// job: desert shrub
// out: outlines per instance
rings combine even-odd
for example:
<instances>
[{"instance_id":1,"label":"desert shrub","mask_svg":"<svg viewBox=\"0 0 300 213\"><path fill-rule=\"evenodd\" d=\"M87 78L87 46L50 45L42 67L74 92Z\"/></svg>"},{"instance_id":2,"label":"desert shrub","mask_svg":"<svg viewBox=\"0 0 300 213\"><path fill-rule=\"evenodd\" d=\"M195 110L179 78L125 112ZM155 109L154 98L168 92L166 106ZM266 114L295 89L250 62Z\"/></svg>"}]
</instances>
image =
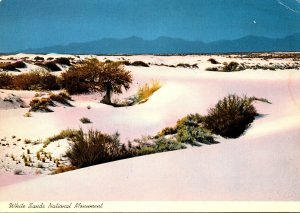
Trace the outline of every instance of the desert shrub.
<instances>
[{"instance_id":1,"label":"desert shrub","mask_svg":"<svg viewBox=\"0 0 300 213\"><path fill-rule=\"evenodd\" d=\"M209 67L204 70L208 71L219 71L218 67Z\"/></svg>"},{"instance_id":2,"label":"desert shrub","mask_svg":"<svg viewBox=\"0 0 300 213\"><path fill-rule=\"evenodd\" d=\"M121 61L122 64L128 66L132 65L131 64L129 61L125 60L126 61Z\"/></svg>"},{"instance_id":3,"label":"desert shrub","mask_svg":"<svg viewBox=\"0 0 300 213\"><path fill-rule=\"evenodd\" d=\"M26 73L22 73L13 77L13 87L14 89L25 90L56 90L60 88L57 82L57 77L49 72L42 69L38 70L32 71Z\"/></svg>"},{"instance_id":4,"label":"desert shrub","mask_svg":"<svg viewBox=\"0 0 300 213\"><path fill-rule=\"evenodd\" d=\"M162 85L161 84L159 81L155 81L153 82L149 85L146 83L144 86L140 87L139 88L137 94L137 100L138 102L147 101L150 96L159 89L160 89Z\"/></svg>"},{"instance_id":5,"label":"desert shrub","mask_svg":"<svg viewBox=\"0 0 300 213\"><path fill-rule=\"evenodd\" d=\"M12 89L13 87L13 75L9 74L6 72L0 72L0 88L3 89Z\"/></svg>"},{"instance_id":6,"label":"desert shrub","mask_svg":"<svg viewBox=\"0 0 300 213\"><path fill-rule=\"evenodd\" d=\"M200 124L202 123L203 119L203 117L198 114L190 114L181 119L177 121L176 127L177 133L176 138L179 142L194 145L199 145L199 143L201 143L210 144L214 142L213 138L208 132L204 130Z\"/></svg>"},{"instance_id":7,"label":"desert shrub","mask_svg":"<svg viewBox=\"0 0 300 213\"><path fill-rule=\"evenodd\" d=\"M250 125L258 114L254 106L252 105L253 99L245 97L241 97L234 95L229 95L221 100L216 104L214 108L209 109L208 115L204 117L204 127L210 130L215 134L221 135L226 138L236 138L243 134L243 133Z\"/></svg>"},{"instance_id":8,"label":"desert shrub","mask_svg":"<svg viewBox=\"0 0 300 213\"><path fill-rule=\"evenodd\" d=\"M48 138L44 141L44 147L46 147L49 143L59 140L67 138L67 139L71 139L73 138L78 134L79 130L69 129L65 129L67 130L62 130L60 133L55 135Z\"/></svg>"},{"instance_id":9,"label":"desert shrub","mask_svg":"<svg viewBox=\"0 0 300 213\"><path fill-rule=\"evenodd\" d=\"M50 98L43 98L39 99L35 98L31 100L29 106L30 104L30 108L29 112L53 112L52 110L47 107L50 106L54 106L54 104Z\"/></svg>"},{"instance_id":10,"label":"desert shrub","mask_svg":"<svg viewBox=\"0 0 300 213\"><path fill-rule=\"evenodd\" d=\"M78 133L72 140L73 142L70 149L66 154L70 161L72 165L80 168L108 162L117 160L125 158L127 151L125 147L120 144L119 136L118 132L112 135L105 134L99 131L95 130L90 130L85 134L81 128Z\"/></svg>"},{"instance_id":11,"label":"desert shrub","mask_svg":"<svg viewBox=\"0 0 300 213\"><path fill-rule=\"evenodd\" d=\"M61 71L61 70L57 65L55 62L51 61L43 63L43 66L49 70L52 71Z\"/></svg>"},{"instance_id":12,"label":"desert shrub","mask_svg":"<svg viewBox=\"0 0 300 213\"><path fill-rule=\"evenodd\" d=\"M70 66L71 64L69 59L65 57L61 57L56 59L55 58L55 63L59 63L58 64Z\"/></svg>"},{"instance_id":13,"label":"desert shrub","mask_svg":"<svg viewBox=\"0 0 300 213\"><path fill-rule=\"evenodd\" d=\"M22 61L18 61L14 63L13 62L13 66L16 68L26 68L26 64Z\"/></svg>"},{"instance_id":14,"label":"desert shrub","mask_svg":"<svg viewBox=\"0 0 300 213\"><path fill-rule=\"evenodd\" d=\"M237 69L239 65L239 63L235 62L230 62L229 64L225 64L223 68L224 73L225 72L228 72L237 71Z\"/></svg>"},{"instance_id":15,"label":"desert shrub","mask_svg":"<svg viewBox=\"0 0 300 213\"><path fill-rule=\"evenodd\" d=\"M203 121L203 117L197 113L195 114L190 114L177 121L176 126L175 128L178 129L182 127L183 126L196 126L202 122Z\"/></svg>"},{"instance_id":16,"label":"desert shrub","mask_svg":"<svg viewBox=\"0 0 300 213\"><path fill-rule=\"evenodd\" d=\"M148 142L142 139L143 140L137 140L137 138L134 142L139 144L135 146L131 146L131 142L129 142L128 152L130 153L130 156L139 156L157 153L171 151L182 149L184 149L187 147L183 144L173 139L168 139L164 137L159 137L152 142Z\"/></svg>"},{"instance_id":17,"label":"desert shrub","mask_svg":"<svg viewBox=\"0 0 300 213\"><path fill-rule=\"evenodd\" d=\"M44 61L44 58L40 56L36 56L35 58L34 56L34 60L39 61Z\"/></svg>"},{"instance_id":18,"label":"desert shrub","mask_svg":"<svg viewBox=\"0 0 300 213\"><path fill-rule=\"evenodd\" d=\"M180 63L176 65L178 66L177 67L189 68L192 67L188 64L184 63Z\"/></svg>"},{"instance_id":19,"label":"desert shrub","mask_svg":"<svg viewBox=\"0 0 300 213\"><path fill-rule=\"evenodd\" d=\"M161 136L172 135L177 133L177 128L171 127L167 127L163 129L159 132L160 137Z\"/></svg>"},{"instance_id":20,"label":"desert shrub","mask_svg":"<svg viewBox=\"0 0 300 213\"><path fill-rule=\"evenodd\" d=\"M32 116L30 112L26 112L24 115L24 117L32 117Z\"/></svg>"},{"instance_id":21,"label":"desert shrub","mask_svg":"<svg viewBox=\"0 0 300 213\"><path fill-rule=\"evenodd\" d=\"M10 63L0 63L0 68L4 69L2 70L13 71L17 71L18 68L26 68L26 64L22 61L16 61L18 62Z\"/></svg>"},{"instance_id":22,"label":"desert shrub","mask_svg":"<svg viewBox=\"0 0 300 213\"><path fill-rule=\"evenodd\" d=\"M66 89L71 95L74 94L79 94L88 93L90 90L90 86L89 81L90 75L89 70L82 70L74 69L73 65L70 69L65 72L62 73L61 76L60 82L59 82L62 88Z\"/></svg>"},{"instance_id":23,"label":"desert shrub","mask_svg":"<svg viewBox=\"0 0 300 213\"><path fill-rule=\"evenodd\" d=\"M52 175L61 173L70 171L78 169L76 166L70 165L65 165L57 167L51 174L52 174Z\"/></svg>"},{"instance_id":24,"label":"desert shrub","mask_svg":"<svg viewBox=\"0 0 300 213\"><path fill-rule=\"evenodd\" d=\"M65 92L61 92L57 94L51 93L50 92L50 96L49 96L51 100L62 104L68 106L74 106L68 101L71 100L72 100L70 96Z\"/></svg>"},{"instance_id":25,"label":"desert shrub","mask_svg":"<svg viewBox=\"0 0 300 213\"><path fill-rule=\"evenodd\" d=\"M176 138L178 142L189 144L197 146L200 144L198 143L210 144L214 143L214 140L212 136L205 130L201 127L197 125L194 125L191 124L187 125L182 125L179 129L178 127Z\"/></svg>"},{"instance_id":26,"label":"desert shrub","mask_svg":"<svg viewBox=\"0 0 300 213\"><path fill-rule=\"evenodd\" d=\"M132 66L137 66L148 67L150 66L146 63L142 61L135 61L130 64ZM126 63L125 65L127 65Z\"/></svg>"},{"instance_id":27,"label":"desert shrub","mask_svg":"<svg viewBox=\"0 0 300 213\"><path fill-rule=\"evenodd\" d=\"M208 59L209 62L211 62L211 64L221 64L213 58Z\"/></svg>"},{"instance_id":28,"label":"desert shrub","mask_svg":"<svg viewBox=\"0 0 300 213\"><path fill-rule=\"evenodd\" d=\"M86 117L81 118L80 120L83 124L92 123L90 119Z\"/></svg>"}]
</instances>

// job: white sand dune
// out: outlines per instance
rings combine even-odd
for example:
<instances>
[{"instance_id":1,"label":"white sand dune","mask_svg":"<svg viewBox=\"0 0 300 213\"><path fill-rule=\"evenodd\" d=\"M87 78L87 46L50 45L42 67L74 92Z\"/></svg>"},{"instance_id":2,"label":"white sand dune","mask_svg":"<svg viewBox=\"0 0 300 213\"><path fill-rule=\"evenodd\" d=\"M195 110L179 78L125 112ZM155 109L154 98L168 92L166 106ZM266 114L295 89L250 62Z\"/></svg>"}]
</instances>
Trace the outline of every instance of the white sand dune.
<instances>
[{"instance_id":1,"label":"white sand dune","mask_svg":"<svg viewBox=\"0 0 300 213\"><path fill-rule=\"evenodd\" d=\"M22 115L29 109L0 110L0 135L10 137L14 135L24 138L45 138L57 133L62 129L83 127L87 129L91 127L108 133L119 132L123 143L143 135L153 135L165 127L175 125L177 120L190 113L206 114L208 109L216 104L218 100L230 94L253 96L260 98L267 98L272 104L258 102L254 105L263 116L255 120L251 127L239 139L227 139L219 138L220 144L146 156L108 163L53 176L45 176L0 188L0 200L160 200L300 200L300 172L299 168L300 156L300 70L267 71L261 70L251 70L227 73L203 71L212 64L206 61L210 56L123 56L130 61L139 60L152 63L176 64L181 63L198 64L199 69L173 68L163 66L137 67L125 67L133 72L134 81L130 90L118 97L127 97L135 93L139 85L158 79L164 85L146 103L130 107L116 108L99 103L101 95L74 96L73 107L56 107L53 113L33 113L33 117L27 119ZM230 59L226 56L212 56L220 62L242 61L242 59ZM92 124L84 125L78 120L84 116L92 120ZM24 98L35 93L13 92ZM253 59L250 63L265 63L260 59ZM122 56L109 56L108 59L119 60ZM87 109L88 104L92 109Z\"/></svg>"}]
</instances>

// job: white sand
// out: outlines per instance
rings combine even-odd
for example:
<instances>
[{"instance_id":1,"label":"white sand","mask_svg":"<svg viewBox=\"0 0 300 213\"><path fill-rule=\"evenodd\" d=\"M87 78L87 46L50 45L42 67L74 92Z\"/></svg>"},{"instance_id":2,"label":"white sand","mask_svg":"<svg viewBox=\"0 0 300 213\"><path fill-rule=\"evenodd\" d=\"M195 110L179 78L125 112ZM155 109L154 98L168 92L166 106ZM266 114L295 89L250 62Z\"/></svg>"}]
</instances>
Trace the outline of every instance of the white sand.
<instances>
[{"instance_id":1,"label":"white sand","mask_svg":"<svg viewBox=\"0 0 300 213\"><path fill-rule=\"evenodd\" d=\"M58 175L43 177L0 188L0 200L82 200L241 200L300 200L300 173L298 165L300 161L300 70L268 71L254 70L226 73L203 71L212 65L206 60L212 57L221 62L246 61L252 64L266 62L260 59L242 59L214 56L124 56L129 61L141 60L148 63L174 65L181 63L198 64L199 68L195 69L183 68L172 68L163 66L137 67L127 66L134 76L134 81L130 90L118 97L127 97L135 93L139 85L156 80L162 81L163 85L146 103L130 107L116 108L98 103L101 97L97 94L85 96L74 96L74 107L55 107L53 113L33 113L33 117L27 119L22 115L29 109L18 109L0 110L0 136L9 138L14 135L21 138L39 139L49 137L63 129L84 127L98 129L108 133L119 132L123 143L143 135L153 135L166 126L173 126L178 119L190 113L206 114L208 109L216 104L218 100L231 93L268 99L273 104L255 103L259 113L266 115L255 121L245 134L237 139L227 139L219 138L220 144L146 156L95 166ZM34 92L11 91L1 90L7 93L13 93L24 99L34 96ZM123 56L101 56L99 59L120 60ZM89 117L93 123L84 125L78 120L83 117ZM276 63L291 63L290 60L281 60L275 59ZM0 179L6 178L3 173ZM88 104L92 109L87 109Z\"/></svg>"}]
</instances>

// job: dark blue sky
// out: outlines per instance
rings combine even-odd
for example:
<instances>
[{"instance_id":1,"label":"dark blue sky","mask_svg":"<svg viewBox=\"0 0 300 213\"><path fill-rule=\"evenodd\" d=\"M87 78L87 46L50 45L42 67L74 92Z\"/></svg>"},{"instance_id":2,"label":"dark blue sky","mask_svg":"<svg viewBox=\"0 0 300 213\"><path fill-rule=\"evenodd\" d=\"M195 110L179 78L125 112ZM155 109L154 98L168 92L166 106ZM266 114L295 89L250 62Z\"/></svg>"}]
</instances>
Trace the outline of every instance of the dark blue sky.
<instances>
[{"instance_id":1,"label":"dark blue sky","mask_svg":"<svg viewBox=\"0 0 300 213\"><path fill-rule=\"evenodd\" d=\"M269 37L283 37L300 31L300 0L0 0L0 52L11 51L29 48L34 48L74 42L82 42L100 39L105 37L116 38L122 38L136 36L146 39L154 39L160 36L166 36L191 40L201 40L205 42L227 39L234 39L249 35L259 35Z\"/></svg>"}]
</instances>

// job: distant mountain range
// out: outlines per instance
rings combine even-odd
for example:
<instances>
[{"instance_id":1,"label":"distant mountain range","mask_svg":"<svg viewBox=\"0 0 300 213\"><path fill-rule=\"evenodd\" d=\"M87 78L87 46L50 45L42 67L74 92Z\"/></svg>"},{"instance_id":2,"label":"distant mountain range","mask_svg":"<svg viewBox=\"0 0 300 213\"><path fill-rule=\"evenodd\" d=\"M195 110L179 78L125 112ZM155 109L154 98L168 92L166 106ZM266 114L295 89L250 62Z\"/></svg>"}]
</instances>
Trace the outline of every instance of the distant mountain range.
<instances>
[{"instance_id":1,"label":"distant mountain range","mask_svg":"<svg viewBox=\"0 0 300 213\"><path fill-rule=\"evenodd\" d=\"M177 39L168 37L160 37L154 40L147 40L137 37L131 37L124 39L120 39L106 38L94 41L82 43L71 43L65 46L61 45L47 47L34 49L28 49L19 51L17 52L30 53L59 53L82 54L181 54L204 53L215 53L238 52L263 52L286 51L300 51L300 32L283 38L269 38L257 36L248 36L234 40L223 40L207 43L199 41L189 41L181 39Z\"/></svg>"}]
</instances>

